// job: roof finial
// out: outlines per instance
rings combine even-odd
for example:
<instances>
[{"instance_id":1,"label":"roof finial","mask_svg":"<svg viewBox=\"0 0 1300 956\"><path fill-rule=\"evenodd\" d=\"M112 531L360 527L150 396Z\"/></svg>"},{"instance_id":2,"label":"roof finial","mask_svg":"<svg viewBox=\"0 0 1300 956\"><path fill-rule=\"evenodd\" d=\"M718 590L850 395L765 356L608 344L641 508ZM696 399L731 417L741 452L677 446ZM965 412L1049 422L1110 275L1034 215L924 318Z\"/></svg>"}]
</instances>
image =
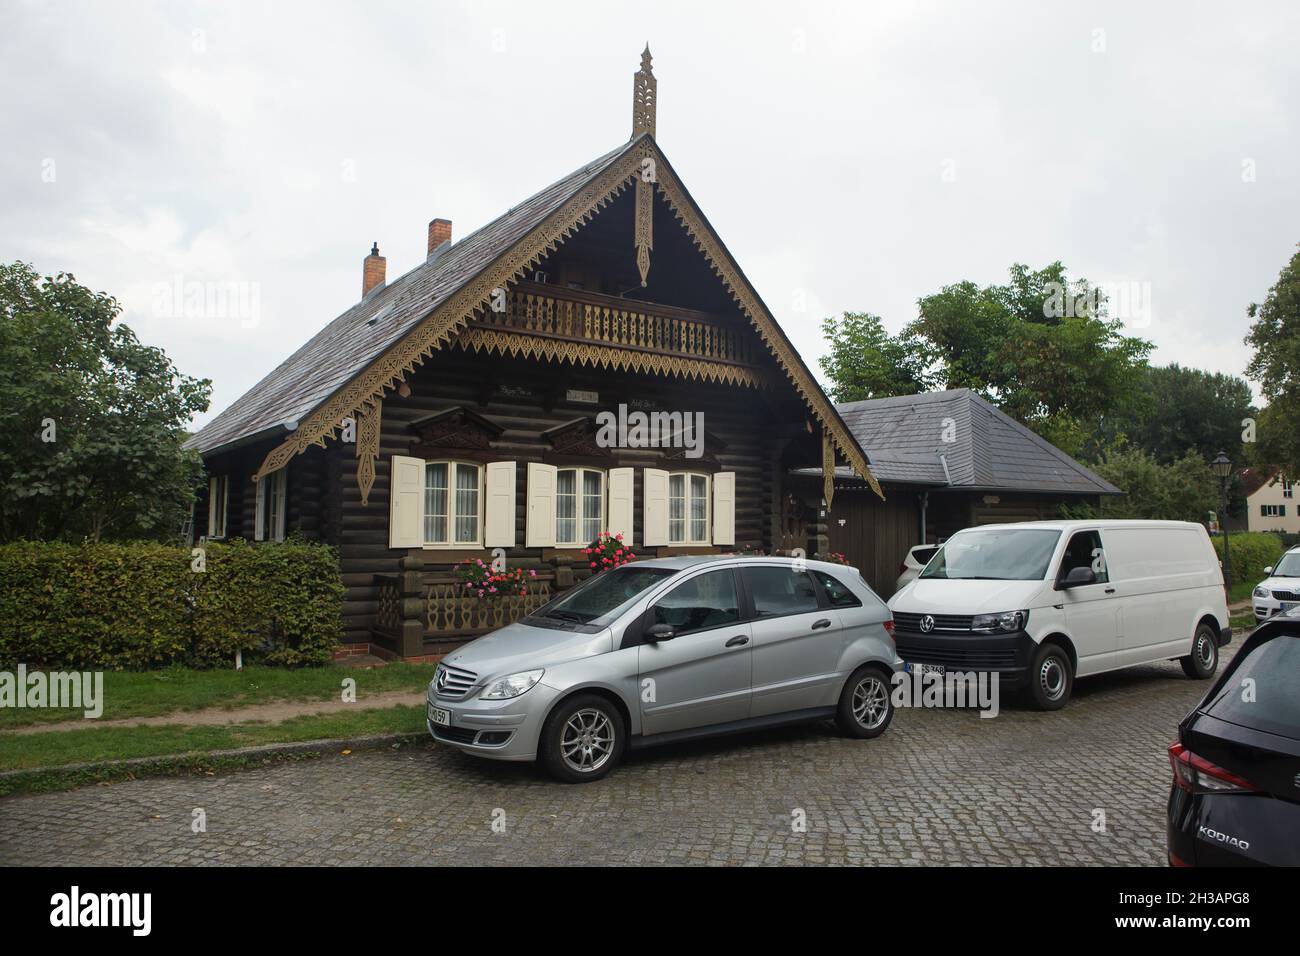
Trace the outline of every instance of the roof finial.
<instances>
[{"instance_id":1,"label":"roof finial","mask_svg":"<svg viewBox=\"0 0 1300 956\"><path fill-rule=\"evenodd\" d=\"M634 76L633 139L645 132L654 138L656 119L657 82L652 72L650 48L647 43L641 59L641 68Z\"/></svg>"}]
</instances>

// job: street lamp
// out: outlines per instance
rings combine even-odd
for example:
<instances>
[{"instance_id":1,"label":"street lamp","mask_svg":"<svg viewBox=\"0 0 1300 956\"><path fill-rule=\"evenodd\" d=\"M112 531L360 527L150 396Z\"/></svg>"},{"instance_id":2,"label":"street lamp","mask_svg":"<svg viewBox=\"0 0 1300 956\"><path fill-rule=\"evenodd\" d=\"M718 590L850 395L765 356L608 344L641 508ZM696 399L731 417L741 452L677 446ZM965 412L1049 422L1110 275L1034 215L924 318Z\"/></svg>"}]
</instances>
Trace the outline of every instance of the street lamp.
<instances>
[{"instance_id":1,"label":"street lamp","mask_svg":"<svg viewBox=\"0 0 1300 956\"><path fill-rule=\"evenodd\" d=\"M1225 590L1230 592L1232 584L1232 575L1229 557L1229 537L1227 521L1228 517L1228 482L1232 472L1232 463L1224 451L1220 451L1217 456L1211 463L1212 470L1219 479L1221 484L1222 516L1221 524L1224 539L1223 556Z\"/></svg>"}]
</instances>

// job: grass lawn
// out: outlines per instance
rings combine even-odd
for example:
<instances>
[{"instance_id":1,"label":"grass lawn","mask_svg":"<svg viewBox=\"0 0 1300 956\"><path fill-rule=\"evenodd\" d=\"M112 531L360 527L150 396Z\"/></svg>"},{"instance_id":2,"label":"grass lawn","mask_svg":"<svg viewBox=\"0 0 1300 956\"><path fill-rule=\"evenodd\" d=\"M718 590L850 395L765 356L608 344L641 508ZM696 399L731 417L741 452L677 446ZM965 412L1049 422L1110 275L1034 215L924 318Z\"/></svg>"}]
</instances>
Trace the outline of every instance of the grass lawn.
<instances>
[{"instance_id":1,"label":"grass lawn","mask_svg":"<svg viewBox=\"0 0 1300 956\"><path fill-rule=\"evenodd\" d=\"M219 726L153 726L119 727L0 736L0 770L26 769L131 758L207 752L276 743L392 733L415 732L425 730L423 706L402 706L294 718L274 724L252 722Z\"/></svg>"},{"instance_id":2,"label":"grass lawn","mask_svg":"<svg viewBox=\"0 0 1300 956\"><path fill-rule=\"evenodd\" d=\"M198 670L176 667L146 672L104 672L103 719L151 716L212 707L235 708L277 701L340 699L344 678L355 678L357 697L387 692L424 689L433 676L435 665L395 663L369 670L338 665L293 669L250 665L241 670ZM0 730L26 725L82 718L83 710L46 708L24 709L0 709Z\"/></svg>"}]
</instances>

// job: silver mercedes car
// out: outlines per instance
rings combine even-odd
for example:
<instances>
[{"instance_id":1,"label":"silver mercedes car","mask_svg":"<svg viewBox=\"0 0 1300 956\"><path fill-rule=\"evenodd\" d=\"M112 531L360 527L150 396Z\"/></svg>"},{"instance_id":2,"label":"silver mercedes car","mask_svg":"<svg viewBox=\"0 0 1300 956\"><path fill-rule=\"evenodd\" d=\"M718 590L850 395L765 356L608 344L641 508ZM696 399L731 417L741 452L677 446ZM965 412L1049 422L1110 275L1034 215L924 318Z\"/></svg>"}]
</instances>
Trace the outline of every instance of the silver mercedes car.
<instances>
[{"instance_id":1,"label":"silver mercedes car","mask_svg":"<svg viewBox=\"0 0 1300 956\"><path fill-rule=\"evenodd\" d=\"M570 783L597 780L615 768L629 748L806 721L833 719L847 736L870 739L883 733L892 719L891 676L903 666L893 643L891 613L851 567L786 558L728 556L643 560L596 575L519 621L465 645L440 662L427 694L427 727L434 738L473 755L503 760L540 761L556 778Z\"/></svg>"}]
</instances>

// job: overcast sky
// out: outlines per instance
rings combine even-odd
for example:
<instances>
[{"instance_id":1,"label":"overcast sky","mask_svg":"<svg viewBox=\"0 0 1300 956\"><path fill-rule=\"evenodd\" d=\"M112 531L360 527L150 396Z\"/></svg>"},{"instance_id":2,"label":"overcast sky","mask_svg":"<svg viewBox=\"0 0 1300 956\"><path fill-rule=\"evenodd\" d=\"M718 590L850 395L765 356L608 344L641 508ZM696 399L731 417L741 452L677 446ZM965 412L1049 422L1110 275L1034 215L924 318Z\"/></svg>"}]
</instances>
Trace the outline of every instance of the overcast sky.
<instances>
[{"instance_id":1,"label":"overcast sky","mask_svg":"<svg viewBox=\"0 0 1300 956\"><path fill-rule=\"evenodd\" d=\"M877 312L894 331L916 316L916 299L958 280L1002 282L1013 261L1039 267L1060 258L1072 273L1129 293L1129 325L1158 345L1153 359L1240 374L1248 360L1246 305L1261 300L1300 241L1300 3L1126 3L589 3L83 3L4 0L0 23L0 261L27 260L43 273L65 271L123 301L126 320L144 341L164 347L183 372L213 379L213 413L222 409L359 296L363 256L377 240L392 279L423 260L429 218L451 218L457 239L555 179L625 141L630 133L632 75L649 40L659 84L658 142L811 367L822 350L819 318L847 310ZM218 316L170 301L162 290L233 281L247 294L243 307Z\"/></svg>"}]
</instances>

